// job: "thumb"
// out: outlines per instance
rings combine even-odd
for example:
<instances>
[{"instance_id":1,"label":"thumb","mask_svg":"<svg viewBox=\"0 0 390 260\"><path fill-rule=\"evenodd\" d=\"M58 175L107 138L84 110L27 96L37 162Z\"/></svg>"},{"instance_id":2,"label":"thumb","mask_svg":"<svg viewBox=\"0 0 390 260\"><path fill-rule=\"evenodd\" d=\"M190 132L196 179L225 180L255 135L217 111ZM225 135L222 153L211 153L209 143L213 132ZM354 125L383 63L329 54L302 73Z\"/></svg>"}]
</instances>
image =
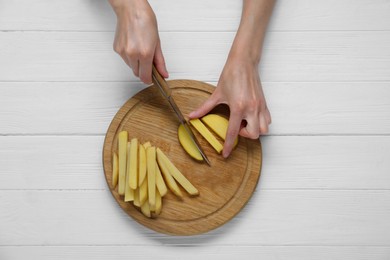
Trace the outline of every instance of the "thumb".
<instances>
[{"instance_id":1,"label":"thumb","mask_svg":"<svg viewBox=\"0 0 390 260\"><path fill-rule=\"evenodd\" d=\"M158 41L155 52L154 57L154 63L156 67L156 68L159 72L164 78L168 78L169 76L169 74L166 68L165 60L162 52L161 45L160 41Z\"/></svg>"},{"instance_id":2,"label":"thumb","mask_svg":"<svg viewBox=\"0 0 390 260\"><path fill-rule=\"evenodd\" d=\"M195 118L199 118L205 115L209 112L218 104L218 100L214 92L199 108L189 114L190 119Z\"/></svg>"}]
</instances>

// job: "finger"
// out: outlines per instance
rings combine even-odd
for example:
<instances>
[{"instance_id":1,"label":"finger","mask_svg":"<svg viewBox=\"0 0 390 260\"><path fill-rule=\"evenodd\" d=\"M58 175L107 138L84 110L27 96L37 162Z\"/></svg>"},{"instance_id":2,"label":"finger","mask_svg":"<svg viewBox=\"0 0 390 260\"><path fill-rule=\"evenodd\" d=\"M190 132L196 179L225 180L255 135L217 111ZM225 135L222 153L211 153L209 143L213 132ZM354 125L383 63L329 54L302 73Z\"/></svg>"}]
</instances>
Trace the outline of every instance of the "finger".
<instances>
[{"instance_id":1,"label":"finger","mask_svg":"<svg viewBox=\"0 0 390 260\"><path fill-rule=\"evenodd\" d=\"M257 115L255 116L253 116L247 119L246 118L247 123L246 126L239 131L239 134L244 137L252 139L257 139L259 136L260 129L259 131L260 126L259 119Z\"/></svg>"},{"instance_id":2,"label":"finger","mask_svg":"<svg viewBox=\"0 0 390 260\"><path fill-rule=\"evenodd\" d=\"M242 118L240 114L236 113L231 113L229 120L229 122L225 141L222 154L224 158L227 158L230 154L234 146L235 139L237 138L240 129Z\"/></svg>"},{"instance_id":3,"label":"finger","mask_svg":"<svg viewBox=\"0 0 390 260\"><path fill-rule=\"evenodd\" d=\"M136 59L131 59L124 55L122 57L125 61L128 66L132 69L133 73L136 77L139 77L139 61Z\"/></svg>"},{"instance_id":4,"label":"finger","mask_svg":"<svg viewBox=\"0 0 390 260\"><path fill-rule=\"evenodd\" d=\"M267 123L270 124L272 123L272 120L271 115L268 108L266 107L265 115Z\"/></svg>"},{"instance_id":5,"label":"finger","mask_svg":"<svg viewBox=\"0 0 390 260\"><path fill-rule=\"evenodd\" d=\"M168 78L169 76L169 74L167 70L164 57L162 52L160 40L157 45L156 50L154 57L154 63L156 67L156 68L159 72L164 78Z\"/></svg>"},{"instance_id":6,"label":"finger","mask_svg":"<svg viewBox=\"0 0 390 260\"><path fill-rule=\"evenodd\" d=\"M205 115L213 109L218 103L217 93L216 95L215 92L198 108L198 109L190 113L189 116L191 118L199 118Z\"/></svg>"},{"instance_id":7,"label":"finger","mask_svg":"<svg viewBox=\"0 0 390 260\"><path fill-rule=\"evenodd\" d=\"M263 135L268 133L268 126L269 122L268 124L266 117L266 113L265 112L261 112L259 116L260 126L259 131L260 129L260 134Z\"/></svg>"},{"instance_id":8,"label":"finger","mask_svg":"<svg viewBox=\"0 0 390 260\"><path fill-rule=\"evenodd\" d=\"M139 61L139 74L140 80L146 84L151 84L152 82L152 70L153 60L153 56L149 56L151 57L148 57Z\"/></svg>"}]
</instances>

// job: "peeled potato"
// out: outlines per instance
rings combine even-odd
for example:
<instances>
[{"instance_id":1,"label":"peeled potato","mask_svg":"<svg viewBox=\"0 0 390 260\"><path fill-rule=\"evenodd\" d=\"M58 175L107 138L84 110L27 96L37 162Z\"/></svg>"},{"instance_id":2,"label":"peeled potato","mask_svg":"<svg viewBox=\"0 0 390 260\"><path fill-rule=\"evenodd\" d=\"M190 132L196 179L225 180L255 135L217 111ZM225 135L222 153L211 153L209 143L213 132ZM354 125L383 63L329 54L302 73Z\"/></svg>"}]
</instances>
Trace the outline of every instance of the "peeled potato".
<instances>
[{"instance_id":1,"label":"peeled potato","mask_svg":"<svg viewBox=\"0 0 390 260\"><path fill-rule=\"evenodd\" d=\"M146 170L146 153L145 148L144 146L140 144L139 147L139 164L138 171L139 169L138 180L138 186L140 187L143 183L145 179L147 171Z\"/></svg>"},{"instance_id":2,"label":"peeled potato","mask_svg":"<svg viewBox=\"0 0 390 260\"><path fill-rule=\"evenodd\" d=\"M148 197L150 209L152 211L156 210L155 209L155 200L156 180L156 172L155 174L156 168L156 147L152 146L147 148L146 152L147 156L147 170L148 190Z\"/></svg>"},{"instance_id":3,"label":"peeled potato","mask_svg":"<svg viewBox=\"0 0 390 260\"><path fill-rule=\"evenodd\" d=\"M229 122L226 118L217 114L209 114L201 118L201 120L204 123L214 132L221 138L225 141ZM234 143L234 146L236 146L238 142L238 138L237 137Z\"/></svg>"},{"instance_id":4,"label":"peeled potato","mask_svg":"<svg viewBox=\"0 0 390 260\"><path fill-rule=\"evenodd\" d=\"M128 184L130 188L134 190L137 189L138 185L138 147L139 147L137 138L133 138L130 143L130 154L127 156L129 157L128 174L129 175Z\"/></svg>"},{"instance_id":5,"label":"peeled potato","mask_svg":"<svg viewBox=\"0 0 390 260\"><path fill-rule=\"evenodd\" d=\"M198 149L190 137L185 128L182 124L180 124L178 130L178 138L180 143L186 152L193 158L199 161L203 161L203 158L200 153Z\"/></svg>"},{"instance_id":6,"label":"peeled potato","mask_svg":"<svg viewBox=\"0 0 390 260\"><path fill-rule=\"evenodd\" d=\"M156 185L161 196L162 197L166 195L167 191L168 191L165 183L160 170L158 166L158 164L156 160Z\"/></svg>"},{"instance_id":7,"label":"peeled potato","mask_svg":"<svg viewBox=\"0 0 390 260\"><path fill-rule=\"evenodd\" d=\"M169 188L176 196L181 197L183 196L176 182L172 176L169 172L168 166L166 164L161 155L158 155L162 152L161 151L158 147L157 149L157 158L158 164L160 168L165 180L167 185Z\"/></svg>"},{"instance_id":8,"label":"peeled potato","mask_svg":"<svg viewBox=\"0 0 390 260\"><path fill-rule=\"evenodd\" d=\"M199 119L193 119L191 120L190 121L191 125L201 134L218 153L221 153L223 146L216 138Z\"/></svg>"},{"instance_id":9,"label":"peeled potato","mask_svg":"<svg viewBox=\"0 0 390 260\"><path fill-rule=\"evenodd\" d=\"M126 176L126 172L127 156L126 158L127 153L128 133L127 131L121 131L118 136L118 147L119 153L118 158L119 164L119 168L118 189L118 194L120 195L124 195L125 191Z\"/></svg>"},{"instance_id":10,"label":"peeled potato","mask_svg":"<svg viewBox=\"0 0 390 260\"><path fill-rule=\"evenodd\" d=\"M157 157L160 163L160 159L161 160L163 165L165 165L168 169L169 174L191 195L197 195L200 193L199 192L192 184L175 166L163 152L158 148L157 149Z\"/></svg>"},{"instance_id":11,"label":"peeled potato","mask_svg":"<svg viewBox=\"0 0 390 260\"><path fill-rule=\"evenodd\" d=\"M119 175L118 169L119 171L118 166L118 157L117 153L114 152L113 155L113 160L112 164L113 162L112 179L112 185L114 190L117 185L118 181L118 173Z\"/></svg>"},{"instance_id":12,"label":"peeled potato","mask_svg":"<svg viewBox=\"0 0 390 260\"><path fill-rule=\"evenodd\" d=\"M127 147L127 168L126 173L125 190L125 196L124 201L126 202L135 200L134 199L134 190L129 186L130 170L131 165L130 162L130 156L131 144L132 143L128 142Z\"/></svg>"}]
</instances>

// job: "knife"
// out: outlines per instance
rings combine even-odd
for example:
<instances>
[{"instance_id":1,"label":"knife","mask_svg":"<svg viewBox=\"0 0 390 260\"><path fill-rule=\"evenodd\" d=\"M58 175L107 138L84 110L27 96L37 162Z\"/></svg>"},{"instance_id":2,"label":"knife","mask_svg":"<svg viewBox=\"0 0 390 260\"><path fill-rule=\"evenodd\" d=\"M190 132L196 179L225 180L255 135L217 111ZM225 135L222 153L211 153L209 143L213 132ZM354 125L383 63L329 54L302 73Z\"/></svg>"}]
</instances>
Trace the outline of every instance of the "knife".
<instances>
[{"instance_id":1,"label":"knife","mask_svg":"<svg viewBox=\"0 0 390 260\"><path fill-rule=\"evenodd\" d=\"M183 115L178 107L175 102L171 94L171 90L168 84L165 80L157 70L153 64L152 73L152 75L153 83L157 86L164 97L168 102L174 111L176 115L179 120L180 124L182 124L193 142L203 158L210 167L211 165L209 159L208 159L191 129L188 123L185 119Z\"/></svg>"}]
</instances>

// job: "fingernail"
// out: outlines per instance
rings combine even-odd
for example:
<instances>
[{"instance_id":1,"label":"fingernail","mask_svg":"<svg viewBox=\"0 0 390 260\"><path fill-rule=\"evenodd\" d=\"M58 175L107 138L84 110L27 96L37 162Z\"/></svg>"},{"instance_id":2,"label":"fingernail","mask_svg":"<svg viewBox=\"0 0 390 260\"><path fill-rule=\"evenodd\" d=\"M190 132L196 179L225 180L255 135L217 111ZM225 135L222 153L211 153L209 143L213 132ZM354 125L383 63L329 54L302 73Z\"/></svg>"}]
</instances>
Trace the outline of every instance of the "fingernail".
<instances>
[{"instance_id":1,"label":"fingernail","mask_svg":"<svg viewBox=\"0 0 390 260\"><path fill-rule=\"evenodd\" d=\"M195 115L195 111L194 111L190 113L189 116L191 118Z\"/></svg>"},{"instance_id":2,"label":"fingernail","mask_svg":"<svg viewBox=\"0 0 390 260\"><path fill-rule=\"evenodd\" d=\"M229 155L230 154L224 151L223 152L223 157L226 159Z\"/></svg>"}]
</instances>

